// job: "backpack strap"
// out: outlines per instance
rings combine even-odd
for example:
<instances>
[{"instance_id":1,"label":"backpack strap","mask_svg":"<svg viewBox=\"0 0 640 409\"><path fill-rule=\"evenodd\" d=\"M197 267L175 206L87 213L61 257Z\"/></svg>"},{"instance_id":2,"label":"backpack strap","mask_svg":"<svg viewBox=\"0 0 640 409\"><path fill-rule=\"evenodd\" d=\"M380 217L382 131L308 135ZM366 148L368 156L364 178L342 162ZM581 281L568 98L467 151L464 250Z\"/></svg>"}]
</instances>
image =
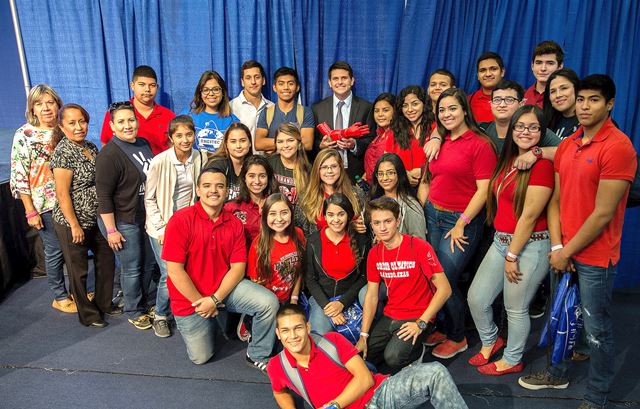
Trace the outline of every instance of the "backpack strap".
<instances>
[{"instance_id":1,"label":"backpack strap","mask_svg":"<svg viewBox=\"0 0 640 409\"><path fill-rule=\"evenodd\" d=\"M266 117L267 129L269 129L274 117L275 109L275 105L270 105L272 106L267 107L266 113Z\"/></svg>"},{"instance_id":2,"label":"backpack strap","mask_svg":"<svg viewBox=\"0 0 640 409\"><path fill-rule=\"evenodd\" d=\"M285 349L279 353L279 359L285 374L293 387L295 392L299 395L312 407L314 407L309 397L298 369L292 366L285 354ZM317 347L329 358L337 365L342 368L346 368L340 360L336 346L330 341L321 335L312 332L310 335Z\"/></svg>"},{"instance_id":3,"label":"backpack strap","mask_svg":"<svg viewBox=\"0 0 640 409\"><path fill-rule=\"evenodd\" d=\"M304 118L304 106L298 103L297 105L296 114L296 119L299 127L301 130L303 122Z\"/></svg>"}]
</instances>

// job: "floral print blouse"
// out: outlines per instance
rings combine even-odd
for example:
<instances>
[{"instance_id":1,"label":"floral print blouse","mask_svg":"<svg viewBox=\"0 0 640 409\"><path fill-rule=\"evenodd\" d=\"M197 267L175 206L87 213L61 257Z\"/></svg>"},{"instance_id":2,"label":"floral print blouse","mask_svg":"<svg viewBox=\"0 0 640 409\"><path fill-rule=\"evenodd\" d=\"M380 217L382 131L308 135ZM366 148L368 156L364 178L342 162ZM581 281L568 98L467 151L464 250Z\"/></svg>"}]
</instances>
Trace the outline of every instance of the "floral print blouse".
<instances>
[{"instance_id":1,"label":"floral print blouse","mask_svg":"<svg viewBox=\"0 0 640 409\"><path fill-rule=\"evenodd\" d=\"M66 169L72 171L72 176L71 185L69 190L74 211L81 228L86 229L90 229L97 224L97 209L98 205L95 182L95 158L98 153L98 149L92 142L86 141L85 146L88 154L92 157L91 159L83 153L83 147L63 137L55 149L51 157L50 165L51 169ZM53 212L53 218L56 223L70 227L70 223L66 220L57 202Z\"/></svg>"},{"instance_id":2,"label":"floral print blouse","mask_svg":"<svg viewBox=\"0 0 640 409\"><path fill-rule=\"evenodd\" d=\"M56 204L55 185L52 172L49 166L51 152L50 141L53 134L53 130L41 130L30 124L26 124L15 131L11 152L11 163L10 186L12 194L17 198L22 194L30 195L36 210L41 214L53 210Z\"/></svg>"}]
</instances>

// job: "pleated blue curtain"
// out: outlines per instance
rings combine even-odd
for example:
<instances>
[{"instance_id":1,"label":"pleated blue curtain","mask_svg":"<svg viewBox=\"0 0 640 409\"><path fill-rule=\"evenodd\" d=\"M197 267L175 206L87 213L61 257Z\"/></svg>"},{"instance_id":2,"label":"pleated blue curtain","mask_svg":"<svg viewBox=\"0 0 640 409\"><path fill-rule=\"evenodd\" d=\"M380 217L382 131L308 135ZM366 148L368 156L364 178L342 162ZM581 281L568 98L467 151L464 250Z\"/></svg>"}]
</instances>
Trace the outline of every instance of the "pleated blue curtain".
<instances>
[{"instance_id":1,"label":"pleated blue curtain","mask_svg":"<svg viewBox=\"0 0 640 409\"><path fill-rule=\"evenodd\" d=\"M269 78L266 94L275 100L271 87L271 76L279 66L294 66L300 74L303 103L309 105L329 95L327 68L337 60L346 60L353 66L356 79L356 94L370 101L384 91L395 92L410 84L427 85L429 72L444 66L456 74L460 86L471 93L478 88L475 63L477 56L484 51L496 51L504 58L508 77L528 86L534 82L530 67L532 49L542 40L551 39L562 45L566 53L565 66L573 69L581 76L597 72L610 74L617 83L618 91L613 117L640 150L640 76L637 72L640 50L640 2L632 0L591 1L575 0L389 0L385 2L362 0L93 0L18 0L17 4L31 84L42 82L50 83L67 102L77 102L88 108L94 120L89 135L96 141L102 116L109 102L129 98L129 79L134 67L141 64L153 65L159 75L161 103L179 112L188 105L202 70L213 69L219 71L227 81L232 97L240 91L239 69L244 60L254 58L264 65ZM617 285L629 287L640 285L640 275L635 272L640 262L640 210L633 209L627 213Z\"/></svg>"}]
</instances>

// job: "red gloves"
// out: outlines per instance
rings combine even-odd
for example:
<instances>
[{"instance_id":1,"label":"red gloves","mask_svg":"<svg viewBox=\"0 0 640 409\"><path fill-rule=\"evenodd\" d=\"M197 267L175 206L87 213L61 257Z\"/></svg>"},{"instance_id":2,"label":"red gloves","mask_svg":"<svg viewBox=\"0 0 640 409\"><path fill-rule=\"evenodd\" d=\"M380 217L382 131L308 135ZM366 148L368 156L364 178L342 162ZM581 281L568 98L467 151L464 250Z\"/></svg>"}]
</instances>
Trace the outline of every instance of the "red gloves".
<instances>
[{"instance_id":1,"label":"red gloves","mask_svg":"<svg viewBox=\"0 0 640 409\"><path fill-rule=\"evenodd\" d=\"M332 130L325 121L317 126L317 128L321 134L325 136L329 135L333 141L336 141L347 138L358 138L365 135L369 134L369 129L368 125L363 125L359 122L357 122L345 129L339 130Z\"/></svg>"}]
</instances>

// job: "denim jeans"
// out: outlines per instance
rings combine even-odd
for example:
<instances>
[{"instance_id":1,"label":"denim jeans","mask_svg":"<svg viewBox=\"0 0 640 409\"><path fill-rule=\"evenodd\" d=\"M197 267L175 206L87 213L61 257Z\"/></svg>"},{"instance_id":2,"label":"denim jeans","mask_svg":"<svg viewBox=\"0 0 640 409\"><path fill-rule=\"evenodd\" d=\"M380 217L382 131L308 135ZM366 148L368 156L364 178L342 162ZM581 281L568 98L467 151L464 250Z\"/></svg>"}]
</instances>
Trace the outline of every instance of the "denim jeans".
<instances>
[{"instance_id":1,"label":"denim jeans","mask_svg":"<svg viewBox=\"0 0 640 409\"><path fill-rule=\"evenodd\" d=\"M163 317L166 318L171 314L168 291L166 280L167 280L167 271L166 262L161 259L162 247L158 240L150 236L149 237L150 243L157 263L160 271L160 276L157 287L156 302L156 309L155 314L157 318Z\"/></svg>"},{"instance_id":2,"label":"denim jeans","mask_svg":"<svg viewBox=\"0 0 640 409\"><path fill-rule=\"evenodd\" d=\"M331 319L325 314L323 309L319 305L313 297L309 297L309 321L311 328L311 330L321 335L323 335L329 332L335 331ZM366 285L359 291L358 300L363 307L367 287Z\"/></svg>"},{"instance_id":3,"label":"denim jeans","mask_svg":"<svg viewBox=\"0 0 640 409\"><path fill-rule=\"evenodd\" d=\"M492 304L496 297L502 292L508 321L508 341L502 358L509 364L515 365L521 362L526 341L530 331L529 305L537 290L538 286L549 270L548 254L550 250L550 243L548 239L528 242L521 251L518 263L518 268L521 274L521 280L516 284L509 282L505 276L505 257L509 247L495 238L493 243L482 262L476 274L468 294L468 304L483 346L491 346L496 342L499 330L494 322Z\"/></svg>"},{"instance_id":4,"label":"denim jeans","mask_svg":"<svg viewBox=\"0 0 640 409\"><path fill-rule=\"evenodd\" d=\"M41 219L44 227L38 231L43 243L45 258L45 266L47 277L49 287L53 293L56 300L64 300L68 298L68 292L65 284L64 269L63 271L64 259L59 240L56 234L51 211L40 214Z\"/></svg>"},{"instance_id":5,"label":"denim jeans","mask_svg":"<svg viewBox=\"0 0 640 409\"><path fill-rule=\"evenodd\" d=\"M124 312L130 318L135 319L146 313L149 305L153 305L155 298L151 293L151 282L155 267L155 260L150 242L142 225L116 222L116 227L125 239L121 250L114 252L122 267L121 283L124 299ZM107 238L105 226L100 217L98 223L103 236Z\"/></svg>"},{"instance_id":6,"label":"denim jeans","mask_svg":"<svg viewBox=\"0 0 640 409\"><path fill-rule=\"evenodd\" d=\"M400 408L405 409L426 407L428 401L436 409L466 409L467 406L447 369L439 362L413 364L404 368L398 373L388 378L381 383L366 406L367 409L391 409Z\"/></svg>"},{"instance_id":7,"label":"denim jeans","mask_svg":"<svg viewBox=\"0 0 640 409\"><path fill-rule=\"evenodd\" d=\"M273 348L276 336L275 331L275 317L279 307L279 302L275 294L258 284L243 278L223 302L228 311L247 314L253 318L252 327L251 341L247 349L247 355L256 361L267 362ZM204 364L215 354L216 318L203 318L196 313L187 316L174 316L177 326L186 345L189 359L196 364Z\"/></svg>"},{"instance_id":8,"label":"denim jeans","mask_svg":"<svg viewBox=\"0 0 640 409\"><path fill-rule=\"evenodd\" d=\"M614 279L617 272L617 266L611 265L605 268L573 261L578 274L584 329L589 348L590 356L587 389L584 396L585 400L598 407L604 407L615 375L613 363L615 359L612 312L612 294ZM557 377L566 377L570 361L568 360L548 369L550 374Z\"/></svg>"},{"instance_id":9,"label":"denim jeans","mask_svg":"<svg viewBox=\"0 0 640 409\"><path fill-rule=\"evenodd\" d=\"M415 319L403 320L396 320L384 315L377 322L373 324L368 341L367 340L368 348L367 360L379 367L384 363L393 370L399 369L420 358L423 348L422 343L426 337L426 331L419 335L415 343L412 343L412 339L405 341L399 338L397 334L403 324L409 322L415 322Z\"/></svg>"},{"instance_id":10,"label":"denim jeans","mask_svg":"<svg viewBox=\"0 0 640 409\"><path fill-rule=\"evenodd\" d=\"M428 240L436 252L437 257L452 288L452 294L445 304L444 308L447 339L457 342L464 340L464 323L465 307L464 298L457 286L458 280L465 267L473 257L476 248L481 240L485 218L483 212L477 215L464 229L464 233L467 237L468 245L463 246L465 250L464 253L454 246L454 252L451 251L449 238L445 239L445 235L454 227L462 212L439 211L428 201L425 210L428 227Z\"/></svg>"}]
</instances>

